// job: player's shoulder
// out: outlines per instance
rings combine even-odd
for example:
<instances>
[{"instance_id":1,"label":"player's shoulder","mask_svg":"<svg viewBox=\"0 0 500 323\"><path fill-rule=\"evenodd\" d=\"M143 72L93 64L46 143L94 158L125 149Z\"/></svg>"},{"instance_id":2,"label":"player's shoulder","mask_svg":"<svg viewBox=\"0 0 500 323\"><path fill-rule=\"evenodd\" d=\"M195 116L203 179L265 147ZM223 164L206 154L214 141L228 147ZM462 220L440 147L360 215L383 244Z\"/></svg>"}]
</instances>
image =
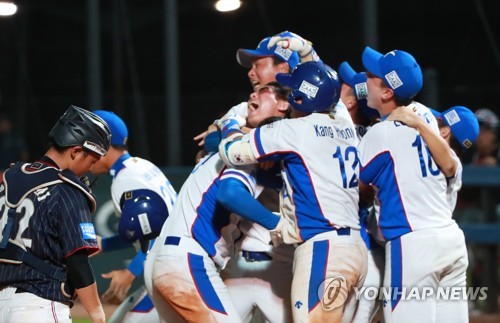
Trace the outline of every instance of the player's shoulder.
<instances>
[{"instance_id":1,"label":"player's shoulder","mask_svg":"<svg viewBox=\"0 0 500 323\"><path fill-rule=\"evenodd\" d=\"M152 164L150 161L140 157L134 156L132 156L124 161L123 164L128 168L139 167L148 166Z\"/></svg>"},{"instance_id":2,"label":"player's shoulder","mask_svg":"<svg viewBox=\"0 0 500 323\"><path fill-rule=\"evenodd\" d=\"M379 136L386 133L388 129L394 127L394 122L385 120L377 123L373 125L368 129L370 130L366 132L365 137L368 136L372 137L376 135Z\"/></svg>"},{"instance_id":3,"label":"player's shoulder","mask_svg":"<svg viewBox=\"0 0 500 323\"><path fill-rule=\"evenodd\" d=\"M45 193L43 188L34 194L38 199L42 201L46 199L48 203L53 203L53 204L62 202L69 207L75 206L79 204L87 204L88 198L86 194L82 190L78 188L75 185L65 182L53 185L46 188L47 192ZM45 197L41 200L40 197Z\"/></svg>"},{"instance_id":4,"label":"player's shoulder","mask_svg":"<svg viewBox=\"0 0 500 323\"><path fill-rule=\"evenodd\" d=\"M244 116L248 114L248 102L244 101L246 102L242 102L234 106L230 109L230 111L242 116Z\"/></svg>"},{"instance_id":5,"label":"player's shoulder","mask_svg":"<svg viewBox=\"0 0 500 323\"><path fill-rule=\"evenodd\" d=\"M259 132L260 131L263 131L286 132L300 129L300 124L304 123L303 122L302 118L297 118L295 119L281 119L261 126L257 128Z\"/></svg>"}]
</instances>

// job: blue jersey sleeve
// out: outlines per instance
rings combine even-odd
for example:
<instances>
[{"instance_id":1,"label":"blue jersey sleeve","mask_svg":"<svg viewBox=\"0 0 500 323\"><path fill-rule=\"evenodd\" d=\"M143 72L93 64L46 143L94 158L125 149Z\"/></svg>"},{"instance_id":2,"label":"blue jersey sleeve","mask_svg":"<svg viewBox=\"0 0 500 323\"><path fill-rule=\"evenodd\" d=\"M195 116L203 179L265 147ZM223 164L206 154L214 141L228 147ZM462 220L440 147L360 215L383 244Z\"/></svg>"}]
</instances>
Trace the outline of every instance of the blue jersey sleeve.
<instances>
[{"instance_id":1,"label":"blue jersey sleeve","mask_svg":"<svg viewBox=\"0 0 500 323\"><path fill-rule=\"evenodd\" d=\"M101 247L103 252L107 252L122 249L127 248L132 246L132 243L122 238L118 235L114 235L114 236L107 237L103 237L101 241Z\"/></svg>"},{"instance_id":2,"label":"blue jersey sleeve","mask_svg":"<svg viewBox=\"0 0 500 323\"><path fill-rule=\"evenodd\" d=\"M210 133L205 137L205 141L204 148L206 152L218 152L218 147L222 139L220 131L215 131Z\"/></svg>"},{"instance_id":3,"label":"blue jersey sleeve","mask_svg":"<svg viewBox=\"0 0 500 323\"><path fill-rule=\"evenodd\" d=\"M143 272L144 268L144 262L146 258L146 254L139 250L138 252L127 267L128 270L137 277L141 276Z\"/></svg>"},{"instance_id":4,"label":"blue jersey sleeve","mask_svg":"<svg viewBox=\"0 0 500 323\"><path fill-rule=\"evenodd\" d=\"M280 217L269 211L251 195L244 184L235 178L227 178L222 180L221 180L217 194L217 201L223 205L226 209L261 225L270 230L275 229L280 219Z\"/></svg>"}]
</instances>

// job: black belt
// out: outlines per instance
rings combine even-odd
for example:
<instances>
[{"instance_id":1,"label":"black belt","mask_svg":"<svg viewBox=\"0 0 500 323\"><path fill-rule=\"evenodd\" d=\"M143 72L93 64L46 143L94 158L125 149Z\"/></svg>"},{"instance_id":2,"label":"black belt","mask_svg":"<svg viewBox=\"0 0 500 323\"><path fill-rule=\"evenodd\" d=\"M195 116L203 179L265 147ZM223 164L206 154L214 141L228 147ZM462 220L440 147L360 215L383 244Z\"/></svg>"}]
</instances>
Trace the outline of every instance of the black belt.
<instances>
[{"instance_id":1,"label":"black belt","mask_svg":"<svg viewBox=\"0 0 500 323\"><path fill-rule=\"evenodd\" d=\"M351 232L351 229L349 228L340 228L333 231L336 231L338 236L349 236ZM307 241L302 241L304 242L296 243L295 246L299 246L306 242Z\"/></svg>"},{"instance_id":2,"label":"black belt","mask_svg":"<svg viewBox=\"0 0 500 323\"><path fill-rule=\"evenodd\" d=\"M340 228L336 230L338 235L340 236L349 235L350 235L351 231L351 229L349 228Z\"/></svg>"},{"instance_id":3,"label":"black belt","mask_svg":"<svg viewBox=\"0 0 500 323\"><path fill-rule=\"evenodd\" d=\"M242 256L247 262L264 261L269 261L274 259L268 254L264 252L255 252L242 250Z\"/></svg>"},{"instance_id":4,"label":"black belt","mask_svg":"<svg viewBox=\"0 0 500 323\"><path fill-rule=\"evenodd\" d=\"M164 245L174 245L178 246L180 242L181 237L171 236L167 236L165 240Z\"/></svg>"},{"instance_id":5,"label":"black belt","mask_svg":"<svg viewBox=\"0 0 500 323\"><path fill-rule=\"evenodd\" d=\"M24 293L29 293L29 291L28 291L23 288L17 287L15 293L15 294Z\"/></svg>"}]
</instances>

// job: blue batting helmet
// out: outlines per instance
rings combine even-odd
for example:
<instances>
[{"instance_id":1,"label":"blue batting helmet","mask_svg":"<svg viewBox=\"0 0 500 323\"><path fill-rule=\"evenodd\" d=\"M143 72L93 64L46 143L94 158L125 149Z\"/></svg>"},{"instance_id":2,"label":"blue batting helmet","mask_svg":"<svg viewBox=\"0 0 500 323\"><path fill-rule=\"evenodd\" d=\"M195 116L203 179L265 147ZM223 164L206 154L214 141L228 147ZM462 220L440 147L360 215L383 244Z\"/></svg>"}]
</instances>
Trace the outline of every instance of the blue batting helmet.
<instances>
[{"instance_id":1,"label":"blue batting helmet","mask_svg":"<svg viewBox=\"0 0 500 323\"><path fill-rule=\"evenodd\" d=\"M124 239L132 242L138 240L140 241L143 252L148 251L149 240L155 238L160 234L163 224L168 216L168 208L163 198L157 193L148 189L139 189L123 193L120 203L122 212L118 228L119 235Z\"/></svg>"},{"instance_id":2,"label":"blue batting helmet","mask_svg":"<svg viewBox=\"0 0 500 323\"><path fill-rule=\"evenodd\" d=\"M292 89L288 99L293 108L300 111L308 113L328 111L332 106L338 102L340 95L341 84L336 71L324 63L311 61L300 64L293 70L291 74L277 74L276 78L279 83Z\"/></svg>"}]
</instances>

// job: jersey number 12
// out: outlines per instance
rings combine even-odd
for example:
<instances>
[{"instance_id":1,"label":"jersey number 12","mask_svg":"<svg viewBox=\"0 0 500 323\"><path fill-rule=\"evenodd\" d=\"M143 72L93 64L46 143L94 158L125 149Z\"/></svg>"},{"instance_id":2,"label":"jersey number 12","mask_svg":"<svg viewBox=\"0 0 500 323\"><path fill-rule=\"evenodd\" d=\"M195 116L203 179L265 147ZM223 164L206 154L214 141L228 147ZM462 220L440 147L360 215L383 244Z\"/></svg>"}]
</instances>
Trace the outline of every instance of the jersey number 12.
<instances>
[{"instance_id":1,"label":"jersey number 12","mask_svg":"<svg viewBox=\"0 0 500 323\"><path fill-rule=\"evenodd\" d=\"M344 188L353 188L358 186L358 182L356 173L356 169L359 163L359 160L356 147L351 146L347 147L343 156L340 146L338 146L336 151L333 155L333 158L338 158L339 160L340 170L342 178ZM345 163L350 161L353 172L352 176L350 178L349 183L347 183L347 177Z\"/></svg>"}]
</instances>

